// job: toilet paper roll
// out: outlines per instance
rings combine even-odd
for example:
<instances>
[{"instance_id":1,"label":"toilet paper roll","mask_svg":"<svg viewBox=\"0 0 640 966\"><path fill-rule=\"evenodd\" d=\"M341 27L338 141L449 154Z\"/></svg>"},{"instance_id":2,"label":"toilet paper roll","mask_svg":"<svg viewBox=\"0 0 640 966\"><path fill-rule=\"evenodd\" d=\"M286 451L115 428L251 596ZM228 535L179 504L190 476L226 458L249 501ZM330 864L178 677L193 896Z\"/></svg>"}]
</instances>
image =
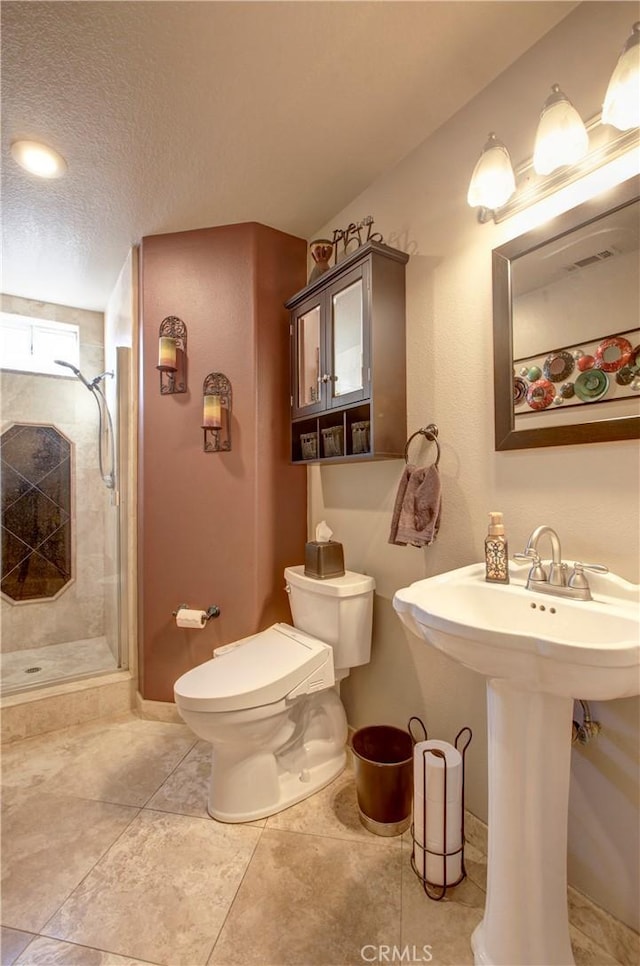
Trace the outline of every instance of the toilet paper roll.
<instances>
[{"instance_id":1,"label":"toilet paper roll","mask_svg":"<svg viewBox=\"0 0 640 966\"><path fill-rule=\"evenodd\" d=\"M176 618L177 626L186 628L197 629L203 629L207 622L206 612L202 610L189 609L183 608L177 611Z\"/></svg>"},{"instance_id":2,"label":"toilet paper roll","mask_svg":"<svg viewBox=\"0 0 640 966\"><path fill-rule=\"evenodd\" d=\"M448 742L435 739L418 742L414 747L414 788L417 795L433 800L442 801L444 797L444 767L445 761L447 768L447 801L456 801L462 797L462 780L463 774L461 753L452 745ZM424 755L424 752L436 750L444 754L444 759L432 754Z\"/></svg>"},{"instance_id":3,"label":"toilet paper roll","mask_svg":"<svg viewBox=\"0 0 640 966\"><path fill-rule=\"evenodd\" d=\"M438 886L444 886L445 861L447 886L457 883L462 874L462 852L458 850L461 844L452 840L448 846L449 852L445 857L442 853L441 843L427 842L426 848L421 847L421 843L416 841L413 846L414 856L414 861L418 874L430 884Z\"/></svg>"}]
</instances>

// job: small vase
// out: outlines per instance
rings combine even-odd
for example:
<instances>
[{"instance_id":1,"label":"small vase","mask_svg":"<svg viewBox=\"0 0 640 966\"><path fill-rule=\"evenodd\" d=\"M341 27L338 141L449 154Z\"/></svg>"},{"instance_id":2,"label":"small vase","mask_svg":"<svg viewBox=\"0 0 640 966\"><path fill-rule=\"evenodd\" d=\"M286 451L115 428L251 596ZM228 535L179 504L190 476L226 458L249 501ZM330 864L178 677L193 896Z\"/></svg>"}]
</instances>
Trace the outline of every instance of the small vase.
<instances>
[{"instance_id":1,"label":"small vase","mask_svg":"<svg viewBox=\"0 0 640 966\"><path fill-rule=\"evenodd\" d=\"M309 277L309 283L314 281L327 271L330 267L329 260L333 251L333 245L332 241L325 239L318 239L310 242L309 247L311 256L315 264Z\"/></svg>"}]
</instances>

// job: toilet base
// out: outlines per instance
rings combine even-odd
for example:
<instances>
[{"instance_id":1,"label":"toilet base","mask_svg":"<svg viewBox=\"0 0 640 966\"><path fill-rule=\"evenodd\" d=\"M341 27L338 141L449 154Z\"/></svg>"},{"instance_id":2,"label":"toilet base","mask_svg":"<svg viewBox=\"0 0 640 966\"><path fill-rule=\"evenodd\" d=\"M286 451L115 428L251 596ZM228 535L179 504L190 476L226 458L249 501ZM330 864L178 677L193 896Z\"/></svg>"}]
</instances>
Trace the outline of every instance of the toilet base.
<instances>
[{"instance_id":1,"label":"toilet base","mask_svg":"<svg viewBox=\"0 0 640 966\"><path fill-rule=\"evenodd\" d=\"M344 709L336 691L331 688L260 708L198 717L184 711L185 719L199 735L212 741L212 761L207 810L214 819L229 823L249 822L274 814L310 796L333 780L344 769L346 762L347 723Z\"/></svg>"},{"instance_id":2,"label":"toilet base","mask_svg":"<svg viewBox=\"0 0 640 966\"><path fill-rule=\"evenodd\" d=\"M277 813L309 797L330 783L343 772L346 764L346 754L344 750L332 759L312 767L299 774L284 772L278 776L278 798L266 806L241 814L235 813L231 814L219 810L212 805L210 795L207 807L208 814L217 821L228 823L238 823L254 821Z\"/></svg>"}]
</instances>

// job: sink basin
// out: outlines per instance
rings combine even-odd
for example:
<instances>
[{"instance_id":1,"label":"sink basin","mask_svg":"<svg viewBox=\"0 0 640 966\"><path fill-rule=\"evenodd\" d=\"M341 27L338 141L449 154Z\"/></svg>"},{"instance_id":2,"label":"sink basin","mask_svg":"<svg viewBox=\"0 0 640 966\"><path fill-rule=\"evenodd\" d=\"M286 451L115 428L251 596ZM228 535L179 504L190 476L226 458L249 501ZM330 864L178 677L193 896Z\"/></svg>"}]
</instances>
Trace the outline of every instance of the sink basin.
<instances>
[{"instance_id":1,"label":"sink basin","mask_svg":"<svg viewBox=\"0 0 640 966\"><path fill-rule=\"evenodd\" d=\"M594 576L591 580L594 601L582 601L537 594L525 588L528 566L512 568L510 584L490 583L484 580L484 564L472 565L417 582L397 592L394 598L394 607L402 621L418 636L466 666L489 677L506 678L547 693L566 697L601 700L640 694L640 600L638 587L612 574Z\"/></svg>"},{"instance_id":2,"label":"sink basin","mask_svg":"<svg viewBox=\"0 0 640 966\"><path fill-rule=\"evenodd\" d=\"M570 966L574 963L568 927L566 860L573 699L616 699L640 694L640 588L612 574L589 576L594 601L571 600L525 589L529 565L510 565L510 584L486 583L484 564L476 564L417 582L395 594L393 604L401 620L419 638L487 678L489 795L487 888L484 918L471 936L475 966ZM460 724L465 724L464 708L460 708Z\"/></svg>"}]
</instances>

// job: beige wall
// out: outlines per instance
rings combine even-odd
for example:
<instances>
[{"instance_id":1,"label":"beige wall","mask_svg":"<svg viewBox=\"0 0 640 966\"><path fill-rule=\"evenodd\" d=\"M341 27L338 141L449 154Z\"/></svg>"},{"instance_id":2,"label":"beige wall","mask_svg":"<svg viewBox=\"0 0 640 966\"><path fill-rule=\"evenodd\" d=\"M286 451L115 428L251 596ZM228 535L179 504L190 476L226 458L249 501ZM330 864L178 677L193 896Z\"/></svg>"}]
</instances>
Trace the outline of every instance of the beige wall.
<instances>
[{"instance_id":1,"label":"beige wall","mask_svg":"<svg viewBox=\"0 0 640 966\"><path fill-rule=\"evenodd\" d=\"M15 422L53 424L74 444L72 465L74 581L54 600L12 604L3 598L1 604L3 651L12 651L69 641L100 637L105 633L104 610L105 586L104 549L105 545L104 516L107 497L97 467L97 408L90 394L79 380L27 373L2 372L2 430ZM80 367L90 378L104 370L103 317L100 313L2 295L2 308L5 312L79 325L80 331Z\"/></svg>"},{"instance_id":2,"label":"beige wall","mask_svg":"<svg viewBox=\"0 0 640 966\"><path fill-rule=\"evenodd\" d=\"M637 442L629 441L495 453L493 429L491 250L527 229L527 212L500 224L479 225L465 201L469 177L488 131L495 130L508 144L516 163L531 155L538 113L552 83L559 81L586 119L599 111L608 78L636 13L630 3L585 3L428 140L313 235L330 238L332 230L371 213L386 242L411 252L407 272L408 433L434 420L440 430L444 518L437 542L425 550L390 546L387 542L393 499L403 464L398 462L310 468L310 526L325 517L344 547L347 567L372 574L377 583L372 664L354 671L342 689L351 725L381 722L405 725L410 714L421 714L433 735L451 740L462 725L471 725L475 736L468 755L468 807L486 819L486 725L484 679L410 637L395 616L390 602L396 589L411 582L482 558L488 510L504 511L511 551L522 549L532 528L544 522L560 532L565 559L601 561L628 580L639 581L639 467ZM591 705L604 730L595 744L573 751L569 863L571 883L621 919L638 928L638 698ZM433 451L417 446L412 455L417 461L433 459Z\"/></svg>"}]
</instances>

